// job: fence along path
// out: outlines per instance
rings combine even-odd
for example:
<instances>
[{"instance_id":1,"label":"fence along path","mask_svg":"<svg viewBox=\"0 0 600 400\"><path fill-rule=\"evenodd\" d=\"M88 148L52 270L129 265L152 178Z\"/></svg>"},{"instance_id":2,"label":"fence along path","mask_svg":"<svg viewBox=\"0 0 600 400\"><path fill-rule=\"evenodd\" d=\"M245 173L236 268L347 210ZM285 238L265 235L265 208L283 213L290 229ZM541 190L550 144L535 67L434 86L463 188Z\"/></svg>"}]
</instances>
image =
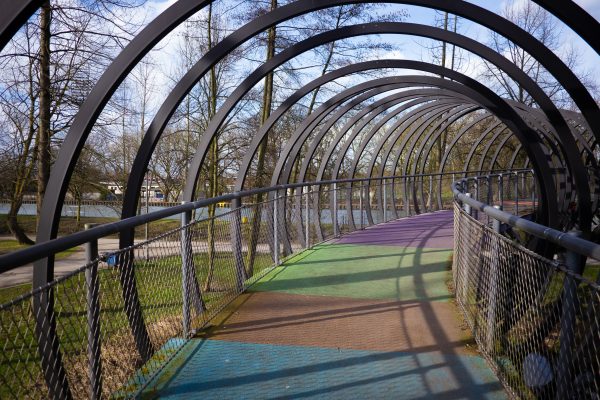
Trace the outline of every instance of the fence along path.
<instances>
[{"instance_id":1,"label":"fence along path","mask_svg":"<svg viewBox=\"0 0 600 400\"><path fill-rule=\"evenodd\" d=\"M145 390L162 398L175 399L199 396L203 398L457 398L506 398L502 386L475 348L474 343L451 297L449 288L453 241L453 211L440 211L406 218L374 226L313 247L292 258L260 280L219 315L208 328L199 333Z\"/></svg>"}]
</instances>

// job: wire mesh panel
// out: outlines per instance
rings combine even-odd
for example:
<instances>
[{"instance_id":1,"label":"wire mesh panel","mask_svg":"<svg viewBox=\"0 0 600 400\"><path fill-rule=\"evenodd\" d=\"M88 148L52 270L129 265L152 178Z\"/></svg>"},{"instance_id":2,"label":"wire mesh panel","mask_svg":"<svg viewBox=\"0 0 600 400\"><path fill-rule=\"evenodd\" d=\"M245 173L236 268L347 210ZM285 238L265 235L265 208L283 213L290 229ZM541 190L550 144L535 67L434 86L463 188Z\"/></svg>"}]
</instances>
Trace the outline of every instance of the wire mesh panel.
<instances>
[{"instance_id":1,"label":"wire mesh panel","mask_svg":"<svg viewBox=\"0 0 600 400\"><path fill-rule=\"evenodd\" d=\"M600 332L599 328L600 286L578 274L571 272L562 255L555 260L546 259L509 240L468 215L456 204L455 209L455 252L453 269L454 287L457 300L470 326L482 352L488 359L505 386L515 395L522 398L569 398L578 399L597 398L600 394ZM597 275L595 267L589 265L586 270Z\"/></svg>"},{"instance_id":2,"label":"wire mesh panel","mask_svg":"<svg viewBox=\"0 0 600 400\"><path fill-rule=\"evenodd\" d=\"M408 209L407 191L415 192L418 180L413 177L309 185L287 190L278 188L264 195L235 199L229 210L204 207L169 217L181 219L181 226L122 249L98 255L96 239L88 244L88 263L39 289L32 290L0 307L0 398L27 398L70 397L76 398L127 397L138 395L154 379L187 342L230 302L284 259L318 243L375 223L387 222Z\"/></svg>"}]
</instances>

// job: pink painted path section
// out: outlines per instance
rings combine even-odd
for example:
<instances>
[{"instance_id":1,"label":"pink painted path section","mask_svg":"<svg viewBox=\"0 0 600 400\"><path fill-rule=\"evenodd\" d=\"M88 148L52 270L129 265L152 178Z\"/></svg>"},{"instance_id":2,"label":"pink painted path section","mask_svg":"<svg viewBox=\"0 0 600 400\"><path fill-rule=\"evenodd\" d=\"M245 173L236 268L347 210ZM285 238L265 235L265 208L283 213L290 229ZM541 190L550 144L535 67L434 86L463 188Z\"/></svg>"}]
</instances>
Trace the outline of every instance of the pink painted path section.
<instances>
[{"instance_id":1,"label":"pink painted path section","mask_svg":"<svg viewBox=\"0 0 600 400\"><path fill-rule=\"evenodd\" d=\"M444 210L400 219L368 228L348 234L337 240L335 243L344 244L371 245L384 245L408 247L435 248L442 248L449 249L453 248L453 211L449 210Z\"/></svg>"}]
</instances>

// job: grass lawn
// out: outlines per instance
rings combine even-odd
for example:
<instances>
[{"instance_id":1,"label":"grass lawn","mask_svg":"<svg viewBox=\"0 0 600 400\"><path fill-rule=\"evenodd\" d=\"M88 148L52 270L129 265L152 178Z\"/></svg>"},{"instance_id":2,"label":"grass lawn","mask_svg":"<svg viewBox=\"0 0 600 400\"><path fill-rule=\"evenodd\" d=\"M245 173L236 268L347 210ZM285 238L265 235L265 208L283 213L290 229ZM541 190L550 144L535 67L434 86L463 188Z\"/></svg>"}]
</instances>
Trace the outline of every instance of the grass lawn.
<instances>
[{"instance_id":1,"label":"grass lawn","mask_svg":"<svg viewBox=\"0 0 600 400\"><path fill-rule=\"evenodd\" d=\"M29 245L19 244L18 241L10 239L0 239L0 255L2 255L29 247ZM78 250L78 248L71 248L73 249L68 249L64 251L57 253L55 257L57 260L63 259L69 256Z\"/></svg>"},{"instance_id":2,"label":"grass lawn","mask_svg":"<svg viewBox=\"0 0 600 400\"><path fill-rule=\"evenodd\" d=\"M156 350L169 339L181 335L182 319L181 256L167 256L162 258L146 261L141 260L136 263L135 280L143 312L145 324ZM0 347L3 351L0 355L0 375L4 384L0 384L0 398L8 397L12 390L22 391L15 397L22 397L35 392L34 388L42 378L36 342L34 336L34 323L31 296L0 312ZM118 268L100 268L99 273L100 296L101 308L100 317L106 397L123 385L141 367L125 314ZM79 396L85 390L87 369L86 343L87 327L86 286L84 273L78 273L57 284L54 291L57 331L68 376L71 382L80 382L80 388L75 384L72 388ZM195 328L206 321L206 317L237 296L233 254L228 252L216 252L214 258L214 269L211 290L202 294L207 311L193 320ZM204 286L209 271L207 253L194 254L197 279L200 287ZM32 290L30 284L0 289L0 305ZM254 271L258 274L271 266L272 262L269 254L262 253L257 255ZM142 370L150 372L157 366L145 365ZM11 391L4 385L11 381Z\"/></svg>"}]
</instances>

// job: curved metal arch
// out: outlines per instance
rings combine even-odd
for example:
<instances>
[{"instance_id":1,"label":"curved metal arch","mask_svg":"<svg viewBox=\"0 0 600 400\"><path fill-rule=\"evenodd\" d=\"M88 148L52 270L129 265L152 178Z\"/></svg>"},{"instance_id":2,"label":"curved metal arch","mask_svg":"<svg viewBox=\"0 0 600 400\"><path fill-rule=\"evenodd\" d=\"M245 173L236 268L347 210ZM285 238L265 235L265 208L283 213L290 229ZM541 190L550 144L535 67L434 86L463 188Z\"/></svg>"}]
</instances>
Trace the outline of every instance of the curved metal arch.
<instances>
[{"instance_id":1,"label":"curved metal arch","mask_svg":"<svg viewBox=\"0 0 600 400\"><path fill-rule=\"evenodd\" d=\"M345 125L331 142L323 157L326 162L321 162L318 173L321 177L315 180L322 180L322 175L324 170L330 161L332 155L340 141L350 132L352 127L355 127L347 140L351 143L357 135L374 119L387 110L377 110L369 113L366 118L363 118L366 112L362 112L355 116L349 121ZM390 120L396 117L401 113L421 103L444 99L452 97L450 92L444 91L437 89L422 89L403 92L403 101L406 101L408 92L414 92L419 93L419 97L402 105L382 118L375 126L380 128ZM306 154L299 172L297 180L299 182L303 181L317 149L321 142L321 138L317 137L311 144ZM348 222L353 227L355 227L354 219L352 213L350 213ZM322 236L322 227L319 225L317 232L320 239ZM361 119L363 119L359 125L353 126ZM397 94L389 97L397 97Z\"/></svg>"},{"instance_id":2,"label":"curved metal arch","mask_svg":"<svg viewBox=\"0 0 600 400\"><path fill-rule=\"evenodd\" d=\"M425 174L425 168L426 162L429 158L434 145L444 132L447 131L448 127L454 123L459 119L467 115L467 113L462 114L452 115L443 125L431 130L430 134L423 140L421 145L416 152L417 156L416 165L421 165L421 169L420 174ZM438 208L441 209L442 199L441 194L441 190L438 190ZM392 189L392 197L395 201L395 193ZM419 163L422 158L423 162ZM470 112L477 111L475 109ZM383 169L385 172L385 164ZM396 164L393 168L397 168ZM423 199L423 192L421 196ZM394 187L393 183L391 187Z\"/></svg>"},{"instance_id":3,"label":"curved metal arch","mask_svg":"<svg viewBox=\"0 0 600 400\"><path fill-rule=\"evenodd\" d=\"M341 128L336 136L331 143L337 143L344 136L351 132L360 132L367 125L382 114L389 110L391 106L402 104L397 108L393 110L388 114L384 116L381 121L377 122L377 126L380 126L407 109L417 104L447 97L451 94L447 93L448 96L443 96L440 90L434 89L415 89L391 95L365 108L355 115ZM326 132L322 132L312 140L306 153L298 174L297 182L302 182L306 174L314 156ZM330 146L322 158L329 163L329 158L334 150L329 151Z\"/></svg>"},{"instance_id":4,"label":"curved metal arch","mask_svg":"<svg viewBox=\"0 0 600 400\"><path fill-rule=\"evenodd\" d=\"M559 82L569 91L581 91L584 98L571 95L582 111L591 110L592 114L600 115L600 113L591 100L591 96L585 90L581 84L563 63L550 51L529 34L517 26L482 8L459 0L449 3L444 3L433 0L421 0L419 1L404 1L398 3L411 4L444 10L477 22L503 35L512 40L531 54L537 59L550 65L544 65L550 72L556 76L556 70L552 67L559 66L563 69ZM51 177L51 191L46 194L48 201L44 201L47 206L43 207L41 220L49 221L50 227L38 233L38 239L47 240L55 236L55 226L57 221L56 210L63 198L66 190L64 186L72 171L74 161L73 154L65 154L61 151ZM246 40L252 28L258 29L259 22L268 22L262 30L285 19L292 18L294 13L300 14L328 7L352 3L351 1L333 0L325 0L318 2L303 0L277 9L263 16L237 31L224 40L230 46L225 53L226 54L234 47ZM67 135L66 142L77 143L86 137L90 130L72 130ZM224 47L219 43L210 54L209 58L220 59L224 55L219 55L219 51ZM42 269L46 275L49 271L45 262L40 264L36 270ZM583 103L591 104L591 108L582 107ZM184 2L180 1L166 11ZM572 84L565 84L568 79ZM69 136L76 136L72 141ZM599 124L593 124L596 128Z\"/></svg>"},{"instance_id":5,"label":"curved metal arch","mask_svg":"<svg viewBox=\"0 0 600 400\"><path fill-rule=\"evenodd\" d=\"M505 134L510 137L512 134L507 128L503 128L496 133L494 135L488 142L480 158L477 168L478 171L483 171L484 169L485 160L487 159L489 154L492 149L493 144L499 139L501 135ZM493 170L493 166L490 159L490 166L487 170L491 171ZM504 139L503 137L497 145L497 147L504 143Z\"/></svg>"},{"instance_id":6,"label":"curved metal arch","mask_svg":"<svg viewBox=\"0 0 600 400\"><path fill-rule=\"evenodd\" d=\"M443 126L439 125L433 128L421 142L418 149L415 152L414 147L417 143L416 140L411 148L407 152L407 154L416 154L416 159L413 160L411 166L412 174L415 174L420 164L421 166L421 173L424 174L425 164L430 155L434 145L448 127L459 119L473 112L477 111L478 107L470 110L466 113L462 113L458 115L454 115L447 119ZM407 171L409 166L410 157L408 157L404 160L404 164L402 167L401 171ZM420 186L421 192L421 202L426 209L423 190L422 179L421 180ZM394 171L398 169L398 164L402 150L398 154L394 163ZM438 190L438 204L442 203L441 195L441 191ZM417 193L413 193L413 201L415 206L415 210L417 210L418 205L414 198ZM470 128L466 128L463 134L468 133ZM383 176L384 167L379 175ZM386 162L389 155L389 151L386 155ZM476 125L476 122L472 124L472 126ZM423 150L427 147L427 151ZM421 158L424 161L421 163Z\"/></svg>"},{"instance_id":7,"label":"curved metal arch","mask_svg":"<svg viewBox=\"0 0 600 400\"><path fill-rule=\"evenodd\" d=\"M349 130L358 120L364 116L361 112L350 120L332 141L323 158L326 161L321 163L316 180L322 180L324 170L331 160L331 157L335 149L340 142L346 135ZM421 103L435 99L435 97L430 98L420 97L405 104L404 104L382 119L376 126L380 126L404 111ZM298 176L297 181L303 181L307 172L308 167L322 138L316 137L306 154ZM357 135L363 130L365 126L381 112L373 112L356 127L345 143L352 142ZM451 92L434 89L425 90L421 89L420 92L426 95L431 91L430 95L451 94ZM316 231L319 239L323 239L322 227L319 222ZM353 225L354 221L352 214L349 214L349 223ZM294 163L298 153L292 156L287 155ZM317 197L316 209L320 208L320 198ZM289 181L290 175L282 177L282 181ZM411 91L401 93L405 96Z\"/></svg>"},{"instance_id":8,"label":"curved metal arch","mask_svg":"<svg viewBox=\"0 0 600 400\"><path fill-rule=\"evenodd\" d=\"M432 0L407 1L397 3L411 4L444 10L472 20L495 31L512 40L541 62L555 77L557 72L561 72L558 80L569 92L587 118L591 114L600 115L598 108L590 101L591 97L572 73L556 56L533 37L519 27L480 7L458 0L451 3L443 3ZM324 0L316 3L308 0L303 0L277 9L270 13L266 14L235 32L222 42L226 42L231 46L236 46L246 40L251 30L250 25L255 29L259 21L268 23L263 30L272 25L299 14L333 6L353 3L353 1L331 0ZM51 191L46 194L48 201L43 202L49 206L43 207L41 220L50 221L51 227L42 231L43 235L38 235L39 239L46 240L55 237L56 211L58 204L62 203L66 189L65 182L70 176L74 162L73 158L74 154L67 154L63 156L62 150L51 176ZM90 128L86 130L71 130L67 136L66 142L76 144L87 137ZM220 43L213 50L210 58L219 58L217 49ZM162 15L178 5L190 2L180 1L166 11ZM43 269L46 274L47 266L40 264L36 270ZM167 29L163 29L159 34L166 35ZM135 63L135 57L131 57L131 64ZM154 24L154 28L159 28L161 24ZM79 125L77 117L74 125ZM593 127L598 127L598 123L593 123ZM582 107L585 102L590 106ZM566 80L574 84L565 84ZM81 148L82 144L74 147ZM200 7L197 3L193 5ZM578 91L582 97L577 95ZM600 131L596 128L594 132ZM232 49L228 48L227 53Z\"/></svg>"},{"instance_id":9,"label":"curved metal arch","mask_svg":"<svg viewBox=\"0 0 600 400\"><path fill-rule=\"evenodd\" d=\"M379 175L382 177L386 168L385 167L388 163L389 158L395 148L394 154L395 158L392 159L393 170L393 174L398 170L398 166L402 159L401 156L404 152L406 147L409 143L412 138L407 136L402 138L400 145L396 148L396 144L400 138L400 136L396 136L391 144L387 149L384 154L382 158L381 165L383 165L383 169L382 167ZM401 170L403 175L407 173L408 163L408 156L404 161ZM413 204L416 212L418 213L419 211L418 205L416 201L413 196ZM408 205L408 194L405 189L405 201ZM372 175L373 169L368 172ZM477 111L474 110L470 112Z\"/></svg>"},{"instance_id":10,"label":"curved metal arch","mask_svg":"<svg viewBox=\"0 0 600 400\"><path fill-rule=\"evenodd\" d=\"M308 137L316 126L331 112L337 108L339 103L338 99L353 95L362 87L380 87L373 95L364 97L359 101L361 102L375 95L403 87L409 87L411 83L408 81L406 76L396 76L388 78L382 78L366 82L346 90L335 96L323 104L316 110L296 128L295 132L290 138L282 150L278 161L274 169L271 181L273 185L279 181L287 160L292 158L289 153L295 152L297 154L304 142ZM350 108L346 107L342 107L347 112ZM343 114L337 113L339 118Z\"/></svg>"},{"instance_id":11,"label":"curved metal arch","mask_svg":"<svg viewBox=\"0 0 600 400\"><path fill-rule=\"evenodd\" d=\"M313 124L308 124L309 120L312 119L312 115L296 129L295 133L282 151L271 178L271 185L275 185L280 181L284 182L289 181L291 173L292 167L302 148L314 131L317 126ZM323 126L319 127L319 131L313 141L319 141L323 139L331 127L336 123L350 111L361 103L377 95L384 93L384 91L377 91L370 95L352 102L336 110ZM377 101L373 104L369 105L362 110L358 112L353 119L382 105L382 101ZM401 76L396 77L398 83L402 82L400 88L410 87L410 83L405 82L405 78ZM329 111L324 109L325 113L318 115L326 118Z\"/></svg>"},{"instance_id":12,"label":"curved metal arch","mask_svg":"<svg viewBox=\"0 0 600 400\"><path fill-rule=\"evenodd\" d=\"M445 109L457 106L457 99L450 99L427 103L420 106L404 115L390 128L385 137L391 136L394 132L398 131L402 133L417 121L418 125L411 134L415 131L422 125L427 123L427 119L429 115L438 113L437 109L441 107ZM345 141L336 158L334 166L331 173L331 179L338 179L341 166L350 147L360 132L356 132ZM350 178L354 177L356 172L356 168L361 157L362 153L372 138L380 129L374 129L378 127L379 123L369 131L362 139L359 149L355 154L351 170ZM372 226L373 220L368 199L364 199L367 201L366 210L368 223ZM322 174L327 163L322 163L316 179L322 179ZM351 208L347 208L351 211L348 215L350 225L355 226ZM426 118L426 121L419 121L419 118ZM352 187L350 183L349 187L350 191ZM329 208L333 208L332 204Z\"/></svg>"},{"instance_id":13,"label":"curved metal arch","mask_svg":"<svg viewBox=\"0 0 600 400\"><path fill-rule=\"evenodd\" d=\"M360 72L373 69L386 68L393 68L394 64L397 60L377 60L375 61L370 61L349 65L328 73L310 82L295 92L290 96L274 111L270 115L266 122L260 128L258 132L254 135L242 162L235 185L234 191L238 191L243 188L251 162L256 153L260 144L270 130L282 116L286 112L304 96L313 90L327 83L339 78L356 72Z\"/></svg>"},{"instance_id":14,"label":"curved metal arch","mask_svg":"<svg viewBox=\"0 0 600 400\"><path fill-rule=\"evenodd\" d=\"M317 180L322 180L326 166L331 162L331 158L335 150L347 133L342 129L341 131L332 141L324 154L325 163L322 163L317 173ZM432 98L420 97L397 109L387 115L380 121L376 125L377 127L381 127L392 119L396 117L398 113L402 112L419 104L437 99L434 95ZM347 140L353 141L357 135L361 132L370 120L364 121L353 130L351 136L348 137ZM428 89L432 91L436 91L441 93L441 89ZM300 174L298 181L304 178L304 174ZM315 143L314 146L315 150L320 143ZM308 154L311 154L310 149Z\"/></svg>"},{"instance_id":15,"label":"curved metal arch","mask_svg":"<svg viewBox=\"0 0 600 400\"><path fill-rule=\"evenodd\" d=\"M245 86L252 82L256 83L265 75L277 66L291 58L300 52L315 46L321 42L327 42L344 37L352 37L360 34L393 32L397 32L397 28L405 26L408 28L414 28L415 33L422 33L419 31L428 31L428 27L408 25L400 23L387 23L383 24L365 24L351 27L341 28L318 35L306 41L297 44L283 51L270 60L248 77L246 81L230 97L211 122L204 135L195 158L192 162L191 168L192 174L188 176L184 193L185 199L191 199L193 195L195 188L200 166L207 151L201 151L207 148L212 136L220 126L225 116L243 94L250 89ZM431 35L423 34L423 36L433 36ZM480 91L484 91L482 86ZM572 159L572 163L577 162ZM291 54L283 56L286 53ZM564 139L568 142L567 138Z\"/></svg>"},{"instance_id":16,"label":"curved metal arch","mask_svg":"<svg viewBox=\"0 0 600 400\"><path fill-rule=\"evenodd\" d=\"M481 106L476 105L472 103L453 105L449 107L444 107L440 110L436 110L426 115L419 125L406 135L403 128L398 129L395 127L390 128L390 135L381 138L374 151L367 169L367 176L372 176L378 159L381 158L379 176L382 177L385 175L385 166L390 153L399 139L402 138L400 148L396 153L399 160L405 146L411 141L417 140L423 136L430 127L434 131L450 119L465 114L470 113ZM377 199L379 209L382 210L382 192L380 188L377 191L378 194ZM356 173L356 169L358 165L357 158L355 157L352 169L352 178ZM390 143L388 149L383 157L380 157L381 152L387 143ZM366 212L370 224L374 221L369 216L370 210ZM371 199L366 199L368 205ZM445 118L444 113L449 113Z\"/></svg>"}]
</instances>

